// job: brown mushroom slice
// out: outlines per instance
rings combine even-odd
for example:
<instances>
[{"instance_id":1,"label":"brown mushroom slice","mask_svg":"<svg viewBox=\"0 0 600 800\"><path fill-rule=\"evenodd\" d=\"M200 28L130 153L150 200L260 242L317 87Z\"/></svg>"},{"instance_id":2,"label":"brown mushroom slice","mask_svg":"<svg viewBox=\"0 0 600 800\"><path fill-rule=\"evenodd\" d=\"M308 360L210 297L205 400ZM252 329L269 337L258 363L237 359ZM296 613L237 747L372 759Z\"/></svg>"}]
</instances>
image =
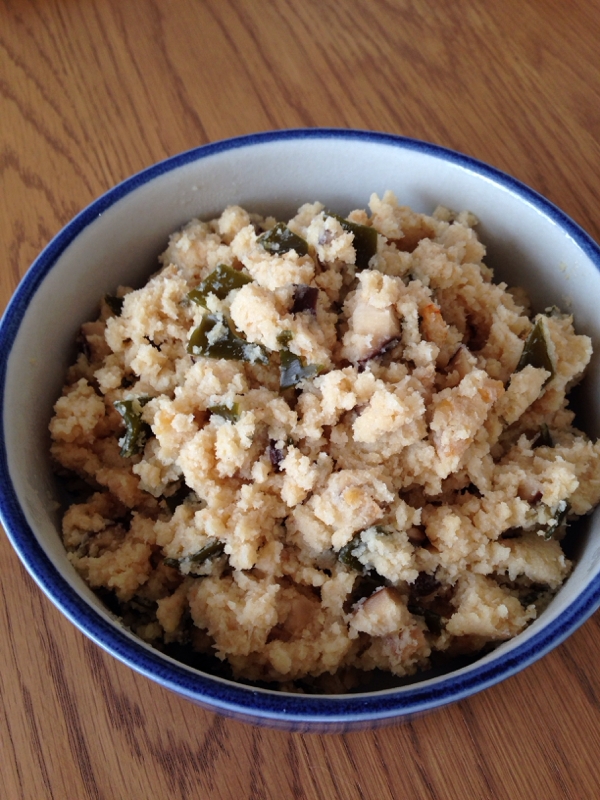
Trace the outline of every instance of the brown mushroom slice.
<instances>
[{"instance_id":1,"label":"brown mushroom slice","mask_svg":"<svg viewBox=\"0 0 600 800\"><path fill-rule=\"evenodd\" d=\"M309 627L311 622L315 617L319 610L319 604L316 598L312 599L304 595L299 593L293 600L286 618L282 626L285 631L292 636L297 635Z\"/></svg>"},{"instance_id":2,"label":"brown mushroom slice","mask_svg":"<svg viewBox=\"0 0 600 800\"><path fill-rule=\"evenodd\" d=\"M375 356L392 341L397 340L400 334L400 325L393 307L379 308L364 302L359 302L356 306L352 315L350 336L345 336L344 343L347 357L355 363L367 360Z\"/></svg>"},{"instance_id":3,"label":"brown mushroom slice","mask_svg":"<svg viewBox=\"0 0 600 800\"><path fill-rule=\"evenodd\" d=\"M408 610L404 599L397 590L392 587L385 587L376 591L363 602L359 604L350 621L350 626L357 631L366 633L375 637L387 636L412 624L412 616Z\"/></svg>"}]
</instances>

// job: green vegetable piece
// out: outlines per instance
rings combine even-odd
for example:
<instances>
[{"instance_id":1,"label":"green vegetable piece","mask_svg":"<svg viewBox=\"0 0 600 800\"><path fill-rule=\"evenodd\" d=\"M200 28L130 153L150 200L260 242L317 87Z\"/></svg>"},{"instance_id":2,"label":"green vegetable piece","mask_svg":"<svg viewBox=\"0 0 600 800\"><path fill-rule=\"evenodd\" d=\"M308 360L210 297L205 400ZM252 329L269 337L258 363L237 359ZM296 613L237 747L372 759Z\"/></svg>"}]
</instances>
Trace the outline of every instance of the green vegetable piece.
<instances>
[{"instance_id":1,"label":"green vegetable piece","mask_svg":"<svg viewBox=\"0 0 600 800\"><path fill-rule=\"evenodd\" d=\"M428 630L435 635L439 635L442 631L444 626L442 616L436 612L428 608L425 608L417 604L410 603L407 608L411 614L423 617Z\"/></svg>"},{"instance_id":2,"label":"green vegetable piece","mask_svg":"<svg viewBox=\"0 0 600 800\"><path fill-rule=\"evenodd\" d=\"M237 360L249 362L267 364L268 357L264 349L260 345L250 343L236 334L233 330L229 321L223 314L205 314L200 324L193 332L188 343L187 352L192 355L218 359Z\"/></svg>"},{"instance_id":3,"label":"green vegetable piece","mask_svg":"<svg viewBox=\"0 0 600 800\"><path fill-rule=\"evenodd\" d=\"M377 230L372 227L353 222L336 214L326 212L330 216L336 219L346 231L354 235L353 245L356 252L356 256L355 265L358 270L362 270L368 267L369 260L377 251Z\"/></svg>"},{"instance_id":4,"label":"green vegetable piece","mask_svg":"<svg viewBox=\"0 0 600 800\"><path fill-rule=\"evenodd\" d=\"M389 535L391 532L384 527L380 525L375 525L377 526L373 526L377 533L381 535Z\"/></svg>"},{"instance_id":5,"label":"green vegetable piece","mask_svg":"<svg viewBox=\"0 0 600 800\"><path fill-rule=\"evenodd\" d=\"M558 306L554 305L547 307L544 311L544 315L550 317L557 317L559 318L564 316L562 312Z\"/></svg>"},{"instance_id":6,"label":"green vegetable piece","mask_svg":"<svg viewBox=\"0 0 600 800\"><path fill-rule=\"evenodd\" d=\"M361 534L365 531L361 531L354 536L353 539L341 548L338 553L338 560L355 570L365 572L365 567L352 552L362 544ZM371 530L373 527L379 535L389 535L391 532L381 525L377 525L364 530ZM373 570L372 575L378 575Z\"/></svg>"},{"instance_id":7,"label":"green vegetable piece","mask_svg":"<svg viewBox=\"0 0 600 800\"><path fill-rule=\"evenodd\" d=\"M374 525L358 533L348 543L341 547L338 553L338 561L340 561L348 567L364 574L372 577L378 574L374 569L365 567L353 553L356 548L361 546L362 542L362 535L365 531L374 529L382 536L388 536L390 532L381 525Z\"/></svg>"},{"instance_id":8,"label":"green vegetable piece","mask_svg":"<svg viewBox=\"0 0 600 800\"><path fill-rule=\"evenodd\" d=\"M364 566L355 555L354 557L353 552L361 543L361 537L359 533L338 551L338 560L350 568L363 573Z\"/></svg>"},{"instance_id":9,"label":"green vegetable piece","mask_svg":"<svg viewBox=\"0 0 600 800\"><path fill-rule=\"evenodd\" d=\"M244 273L224 264L220 264L201 282L199 286L188 293L187 297L200 306L207 307L206 301L208 294L214 294L217 298L221 300L225 299L232 290L240 288L248 283L252 282L252 278Z\"/></svg>"},{"instance_id":10,"label":"green vegetable piece","mask_svg":"<svg viewBox=\"0 0 600 800\"><path fill-rule=\"evenodd\" d=\"M121 447L120 454L123 458L128 458L141 452L145 444L146 439L151 432L150 426L142 420L142 407L150 400L149 396L124 400L116 400L113 405L122 417L126 427L125 435L118 441Z\"/></svg>"},{"instance_id":11,"label":"green vegetable piece","mask_svg":"<svg viewBox=\"0 0 600 800\"><path fill-rule=\"evenodd\" d=\"M292 353L286 347L280 351L280 389L285 390L295 386L302 380L314 377L320 373L323 368L319 365L305 365L302 358Z\"/></svg>"},{"instance_id":12,"label":"green vegetable piece","mask_svg":"<svg viewBox=\"0 0 600 800\"><path fill-rule=\"evenodd\" d=\"M545 381L546 385L555 375L555 371L553 363L550 356L544 328L543 317L539 317L524 345L522 353L515 372L520 371L529 365L538 368L542 368L550 372L550 377Z\"/></svg>"},{"instance_id":13,"label":"green vegetable piece","mask_svg":"<svg viewBox=\"0 0 600 800\"><path fill-rule=\"evenodd\" d=\"M555 518L548 524L544 533L544 539L547 540L551 539L562 525L566 522L567 517L570 511L570 504L566 501L561 501Z\"/></svg>"},{"instance_id":14,"label":"green vegetable piece","mask_svg":"<svg viewBox=\"0 0 600 800\"><path fill-rule=\"evenodd\" d=\"M308 254L308 245L306 241L288 228L283 222L278 222L272 229L261 235L258 239L264 249L273 254L281 254L293 250L300 256L304 256Z\"/></svg>"},{"instance_id":15,"label":"green vegetable piece","mask_svg":"<svg viewBox=\"0 0 600 800\"><path fill-rule=\"evenodd\" d=\"M311 378L318 374L323 368L319 365L305 365L303 359L290 351L287 346L293 338L293 333L289 330L284 330L277 337L277 341L283 347L280 351L280 390L284 391L297 385L301 380Z\"/></svg>"},{"instance_id":16,"label":"green vegetable piece","mask_svg":"<svg viewBox=\"0 0 600 800\"><path fill-rule=\"evenodd\" d=\"M189 560L191 564L198 565L203 563L209 559L223 554L225 546L223 542L214 539L208 541L198 552L190 556Z\"/></svg>"},{"instance_id":17,"label":"green vegetable piece","mask_svg":"<svg viewBox=\"0 0 600 800\"><path fill-rule=\"evenodd\" d=\"M554 444L548 425L544 423L540 426L540 431L533 445L533 449L543 446L553 448Z\"/></svg>"},{"instance_id":18,"label":"green vegetable piece","mask_svg":"<svg viewBox=\"0 0 600 800\"><path fill-rule=\"evenodd\" d=\"M240 417L239 407L237 403L234 403L231 407L224 405L217 405L209 407L208 409L211 413L219 416L230 422L234 423L238 421Z\"/></svg>"},{"instance_id":19,"label":"green vegetable piece","mask_svg":"<svg viewBox=\"0 0 600 800\"><path fill-rule=\"evenodd\" d=\"M277 337L277 341L282 347L286 347L293 338L293 332L289 330L285 330L279 333Z\"/></svg>"},{"instance_id":20,"label":"green vegetable piece","mask_svg":"<svg viewBox=\"0 0 600 800\"><path fill-rule=\"evenodd\" d=\"M111 310L116 316L120 316L123 306L124 298L120 298L114 295L106 294L104 300Z\"/></svg>"},{"instance_id":21,"label":"green vegetable piece","mask_svg":"<svg viewBox=\"0 0 600 800\"><path fill-rule=\"evenodd\" d=\"M184 563L192 564L197 566L212 558L222 555L226 544L215 539L210 539L200 550L193 554L185 557L181 559L177 559L168 557L164 559L163 563L168 566L179 568Z\"/></svg>"}]
</instances>

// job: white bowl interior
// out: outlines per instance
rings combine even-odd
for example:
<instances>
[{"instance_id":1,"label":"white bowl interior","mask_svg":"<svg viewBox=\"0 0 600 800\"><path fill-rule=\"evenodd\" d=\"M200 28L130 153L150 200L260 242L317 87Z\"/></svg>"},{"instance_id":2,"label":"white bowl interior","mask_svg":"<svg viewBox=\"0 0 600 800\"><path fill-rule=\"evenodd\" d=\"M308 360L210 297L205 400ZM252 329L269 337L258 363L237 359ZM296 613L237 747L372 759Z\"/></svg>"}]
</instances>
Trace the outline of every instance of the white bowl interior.
<instances>
[{"instance_id":1,"label":"white bowl interior","mask_svg":"<svg viewBox=\"0 0 600 800\"><path fill-rule=\"evenodd\" d=\"M527 287L538 311L553 303L575 313L577 330L593 337L597 353L580 395L586 431L596 436L600 433L600 415L598 410L600 341L600 273L579 240L560 226L560 216L549 215L533 196L508 180L504 186L464 158L442 158L439 152L426 147L400 146L375 138L302 137L261 141L224 149L192 160L185 159L153 179L128 186L119 199L88 222L61 254L37 289L27 309L8 360L4 406L4 420L10 477L25 515L38 540L58 571L103 615L110 616L69 565L58 532L59 521L49 456L48 420L74 353L74 340L80 325L95 316L100 297L120 284L140 285L157 267L157 256L165 247L170 234L192 217L211 218L229 204L239 204L254 211L287 217L304 202L317 200L342 213L366 206L371 193L393 189L400 202L430 214L437 204L473 211L481 220L480 235L488 247L488 263L495 268L497 278ZM596 523L587 524L586 544L573 575L545 613L528 631L486 658L493 659L556 618L600 570L600 531Z\"/></svg>"}]
</instances>

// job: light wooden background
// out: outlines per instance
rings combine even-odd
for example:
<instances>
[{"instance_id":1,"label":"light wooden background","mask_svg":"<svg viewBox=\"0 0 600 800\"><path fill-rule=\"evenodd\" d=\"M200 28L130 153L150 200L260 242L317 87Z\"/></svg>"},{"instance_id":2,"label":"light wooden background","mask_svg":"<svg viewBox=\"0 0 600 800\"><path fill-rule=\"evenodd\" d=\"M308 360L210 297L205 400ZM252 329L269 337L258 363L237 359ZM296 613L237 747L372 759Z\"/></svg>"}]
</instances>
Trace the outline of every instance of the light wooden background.
<instances>
[{"instance_id":1,"label":"light wooden background","mask_svg":"<svg viewBox=\"0 0 600 800\"><path fill-rule=\"evenodd\" d=\"M552 199L600 241L600 6L593 0L502 0L486 3L475 0L302 0L0 0L0 299L3 307L34 256L74 214L119 180L160 159L203 143L259 130L301 126L360 127L408 135L452 147L504 169ZM408 723L370 732L326 736L291 734L248 726L206 712L134 674L86 640L51 605L29 579L4 536L0 539L0 795L7 800L144 800L148 798L359 800L500 798L504 800L600 798L600 629L596 615L563 645L523 673L471 699Z\"/></svg>"}]
</instances>

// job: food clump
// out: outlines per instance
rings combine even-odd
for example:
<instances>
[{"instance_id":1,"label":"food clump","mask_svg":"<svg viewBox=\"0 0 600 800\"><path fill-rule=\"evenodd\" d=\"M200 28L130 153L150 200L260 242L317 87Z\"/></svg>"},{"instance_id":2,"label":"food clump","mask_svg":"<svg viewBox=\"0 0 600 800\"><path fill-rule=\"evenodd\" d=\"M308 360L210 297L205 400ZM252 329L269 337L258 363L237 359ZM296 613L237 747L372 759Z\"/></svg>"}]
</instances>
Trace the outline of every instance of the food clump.
<instances>
[{"instance_id":1,"label":"food clump","mask_svg":"<svg viewBox=\"0 0 600 800\"><path fill-rule=\"evenodd\" d=\"M574 332L572 318L553 309L534 315L524 292L493 281L472 214L439 207L430 216L415 212L388 193L370 198L369 208L341 216L318 203L305 204L289 222L259 217L233 205L209 223L194 219L171 237L157 273L141 288L120 287L102 300L99 318L82 326L79 351L50 424L53 458L71 494L62 522L64 543L73 566L138 636L177 658L244 680L304 691L350 691L383 672L402 679L443 660L480 652L520 633L544 608L572 569L560 544L568 524L600 501L600 445L575 428L566 394L581 378L592 353L590 339Z\"/></svg>"}]
</instances>

